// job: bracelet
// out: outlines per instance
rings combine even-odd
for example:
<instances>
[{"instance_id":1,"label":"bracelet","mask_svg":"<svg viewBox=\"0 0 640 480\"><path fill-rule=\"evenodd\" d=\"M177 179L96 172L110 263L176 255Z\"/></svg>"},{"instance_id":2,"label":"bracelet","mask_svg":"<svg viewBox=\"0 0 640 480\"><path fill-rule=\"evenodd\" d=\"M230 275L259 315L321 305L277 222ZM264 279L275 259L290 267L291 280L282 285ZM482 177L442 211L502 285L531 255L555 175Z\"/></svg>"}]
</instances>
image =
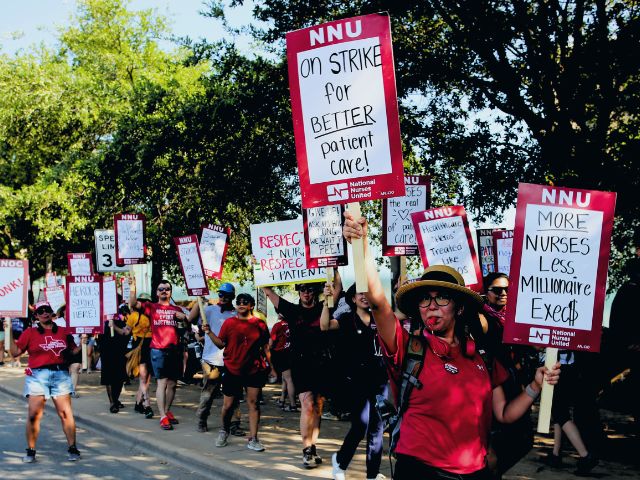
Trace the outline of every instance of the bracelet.
<instances>
[{"instance_id":1,"label":"bracelet","mask_svg":"<svg viewBox=\"0 0 640 480\"><path fill-rule=\"evenodd\" d=\"M540 394L540 392L533 389L530 384L528 384L525 389L526 392L528 396L532 398L535 401L538 397Z\"/></svg>"}]
</instances>

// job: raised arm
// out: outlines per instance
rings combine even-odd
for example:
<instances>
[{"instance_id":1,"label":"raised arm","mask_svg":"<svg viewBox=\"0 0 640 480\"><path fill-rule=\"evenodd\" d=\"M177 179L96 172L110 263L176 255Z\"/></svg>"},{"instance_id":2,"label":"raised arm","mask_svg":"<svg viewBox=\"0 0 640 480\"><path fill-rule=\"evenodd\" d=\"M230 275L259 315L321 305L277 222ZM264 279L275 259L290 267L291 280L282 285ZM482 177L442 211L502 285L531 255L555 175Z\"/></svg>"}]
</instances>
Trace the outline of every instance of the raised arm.
<instances>
[{"instance_id":1,"label":"raised arm","mask_svg":"<svg viewBox=\"0 0 640 480\"><path fill-rule=\"evenodd\" d=\"M339 324L336 319L330 318L330 310L327 303L326 298L333 293L333 288L328 282L324 289L325 300L323 303L323 307L320 319L320 330L325 331L339 329Z\"/></svg>"},{"instance_id":2,"label":"raised arm","mask_svg":"<svg viewBox=\"0 0 640 480\"><path fill-rule=\"evenodd\" d=\"M275 309L278 309L279 304L280 300L280 296L274 292L272 288L270 287L262 287L262 289L273 305Z\"/></svg>"},{"instance_id":3,"label":"raised arm","mask_svg":"<svg viewBox=\"0 0 640 480\"><path fill-rule=\"evenodd\" d=\"M227 345L221 339L212 332L209 325L205 324L206 325L202 325L202 329L205 335L207 335L216 346L221 349L225 347Z\"/></svg>"},{"instance_id":4,"label":"raised arm","mask_svg":"<svg viewBox=\"0 0 640 480\"><path fill-rule=\"evenodd\" d=\"M130 288L130 294L128 302L129 302L129 306L132 310L134 309L138 309L141 307L140 302L137 301L136 292L135 279L131 276L129 276L127 280L129 284Z\"/></svg>"}]
</instances>

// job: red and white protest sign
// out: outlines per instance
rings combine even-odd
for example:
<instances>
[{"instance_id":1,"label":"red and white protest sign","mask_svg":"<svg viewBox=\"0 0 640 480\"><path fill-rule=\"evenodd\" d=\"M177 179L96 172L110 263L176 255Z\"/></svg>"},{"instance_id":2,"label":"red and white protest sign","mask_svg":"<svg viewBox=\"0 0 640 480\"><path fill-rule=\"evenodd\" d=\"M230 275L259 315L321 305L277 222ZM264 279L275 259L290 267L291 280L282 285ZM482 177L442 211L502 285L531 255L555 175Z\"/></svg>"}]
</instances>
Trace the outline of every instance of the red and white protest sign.
<instances>
[{"instance_id":1,"label":"red and white protest sign","mask_svg":"<svg viewBox=\"0 0 640 480\"><path fill-rule=\"evenodd\" d=\"M483 277L495 271L494 249L493 238L493 233L494 229L478 229L476 232L478 254L481 271Z\"/></svg>"},{"instance_id":2,"label":"red and white protest sign","mask_svg":"<svg viewBox=\"0 0 640 480\"><path fill-rule=\"evenodd\" d=\"M212 224L207 224L202 226L199 248L205 275L210 278L221 279L225 260L230 240L230 228Z\"/></svg>"},{"instance_id":3,"label":"red and white protest sign","mask_svg":"<svg viewBox=\"0 0 640 480\"><path fill-rule=\"evenodd\" d=\"M46 287L43 289L44 293L44 298L50 305L53 311L57 312L59 308L65 305L65 286L55 286L53 287Z\"/></svg>"},{"instance_id":4,"label":"red and white protest sign","mask_svg":"<svg viewBox=\"0 0 640 480\"><path fill-rule=\"evenodd\" d=\"M196 296L209 295L209 292L200 254L197 235L193 234L188 236L174 237L176 247L181 269L185 280L185 284L188 294L192 296Z\"/></svg>"},{"instance_id":5,"label":"red and white protest sign","mask_svg":"<svg viewBox=\"0 0 640 480\"><path fill-rule=\"evenodd\" d=\"M103 308L102 295L102 276L98 275L92 275L88 276L66 276L66 315L67 327L74 329L76 333L98 334L102 333Z\"/></svg>"},{"instance_id":6,"label":"red and white protest sign","mask_svg":"<svg viewBox=\"0 0 640 480\"><path fill-rule=\"evenodd\" d=\"M412 213L427 210L430 206L430 199L431 193L430 180L429 176L404 176L406 196L385 199L383 203L382 226L383 230L382 241L382 255L387 256L409 256L420 255L411 217Z\"/></svg>"},{"instance_id":7,"label":"red and white protest sign","mask_svg":"<svg viewBox=\"0 0 640 480\"><path fill-rule=\"evenodd\" d=\"M295 138L303 208L342 203L356 202L404 195L403 165L389 15L380 13L339 20L291 32L286 34L288 67Z\"/></svg>"},{"instance_id":8,"label":"red and white protest sign","mask_svg":"<svg viewBox=\"0 0 640 480\"><path fill-rule=\"evenodd\" d=\"M103 316L104 320L108 320L116 318L118 313L117 288L116 278L113 276L104 276L102 284L103 286L102 292L103 306Z\"/></svg>"},{"instance_id":9,"label":"red and white protest sign","mask_svg":"<svg viewBox=\"0 0 640 480\"><path fill-rule=\"evenodd\" d=\"M121 277L119 278L120 286L120 290L122 297L123 302L129 303L129 300L131 290L131 288L129 284L128 277Z\"/></svg>"},{"instance_id":10,"label":"red and white protest sign","mask_svg":"<svg viewBox=\"0 0 640 480\"><path fill-rule=\"evenodd\" d=\"M254 282L256 287L291 284L326 281L326 273L324 268L308 269L305 256L304 233L303 223L301 218L292 220L250 225L252 252L256 262L254 266Z\"/></svg>"},{"instance_id":11,"label":"red and white protest sign","mask_svg":"<svg viewBox=\"0 0 640 480\"><path fill-rule=\"evenodd\" d=\"M411 215L423 264L425 268L431 265L446 265L455 269L463 276L466 286L478 292L482 290L482 278L468 223L466 212L463 206L446 206L415 213Z\"/></svg>"},{"instance_id":12,"label":"red and white protest sign","mask_svg":"<svg viewBox=\"0 0 640 480\"><path fill-rule=\"evenodd\" d=\"M507 343L523 344L572 350L599 351L610 246L616 197L616 193L527 184L521 183L519 187L517 205L507 313L503 341Z\"/></svg>"},{"instance_id":13,"label":"red and white protest sign","mask_svg":"<svg viewBox=\"0 0 640 480\"><path fill-rule=\"evenodd\" d=\"M114 217L114 228L116 248L116 264L119 266L145 263L146 249L145 235L146 231L146 217L142 214L116 214Z\"/></svg>"},{"instance_id":14,"label":"red and white protest sign","mask_svg":"<svg viewBox=\"0 0 640 480\"><path fill-rule=\"evenodd\" d=\"M513 243L513 238L514 230L505 230L495 229L492 234L493 239L494 261L495 271L503 273L510 275L510 267L512 255Z\"/></svg>"},{"instance_id":15,"label":"red and white protest sign","mask_svg":"<svg viewBox=\"0 0 640 480\"><path fill-rule=\"evenodd\" d=\"M29 277L27 260L9 259L0 259L0 317L26 317L28 304Z\"/></svg>"},{"instance_id":16,"label":"red and white protest sign","mask_svg":"<svg viewBox=\"0 0 640 480\"><path fill-rule=\"evenodd\" d=\"M306 267L311 268L343 266L348 264L347 243L342 234L342 222L344 211L344 207L340 205L330 205L308 209L303 209L303 220L305 239Z\"/></svg>"},{"instance_id":17,"label":"red and white protest sign","mask_svg":"<svg viewBox=\"0 0 640 480\"><path fill-rule=\"evenodd\" d=\"M69 275L76 276L80 276L93 275L94 271L93 269L92 258L90 253L68 253L67 255Z\"/></svg>"}]
</instances>

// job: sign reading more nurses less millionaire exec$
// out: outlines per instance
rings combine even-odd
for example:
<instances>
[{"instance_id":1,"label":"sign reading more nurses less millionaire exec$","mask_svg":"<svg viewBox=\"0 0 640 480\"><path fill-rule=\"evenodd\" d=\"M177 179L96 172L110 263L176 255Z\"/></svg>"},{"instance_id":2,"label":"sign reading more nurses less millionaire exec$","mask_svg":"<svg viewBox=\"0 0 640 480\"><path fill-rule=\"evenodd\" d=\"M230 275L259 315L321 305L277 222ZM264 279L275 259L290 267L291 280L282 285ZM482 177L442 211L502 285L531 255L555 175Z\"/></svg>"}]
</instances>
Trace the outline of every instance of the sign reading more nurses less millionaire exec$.
<instances>
[{"instance_id":1,"label":"sign reading more nurses less millionaire exec$","mask_svg":"<svg viewBox=\"0 0 640 480\"><path fill-rule=\"evenodd\" d=\"M295 139L303 209L330 204L356 202L404 195L403 166L389 16L380 13L335 21L287 33L286 37L288 66Z\"/></svg>"},{"instance_id":2,"label":"sign reading more nurses less millionaire exec$","mask_svg":"<svg viewBox=\"0 0 640 480\"><path fill-rule=\"evenodd\" d=\"M342 223L344 207L340 205L330 205L308 209L303 209L303 221L305 238L306 264L307 268L344 266L348 264L347 246L346 241L342 234Z\"/></svg>"},{"instance_id":3,"label":"sign reading more nurses less millionaire exec$","mask_svg":"<svg viewBox=\"0 0 640 480\"><path fill-rule=\"evenodd\" d=\"M185 284L188 294L192 296L196 296L209 295L209 292L200 254L197 235L194 234L185 236L177 237L173 239L176 247L181 269L185 280Z\"/></svg>"},{"instance_id":4,"label":"sign reading more nurses less millionaire exec$","mask_svg":"<svg viewBox=\"0 0 640 480\"><path fill-rule=\"evenodd\" d=\"M28 260L8 259L0 259L0 317L26 317L27 315L29 281L28 264Z\"/></svg>"},{"instance_id":5,"label":"sign reading more nurses less millionaire exec$","mask_svg":"<svg viewBox=\"0 0 640 480\"><path fill-rule=\"evenodd\" d=\"M616 193L527 184L519 184L508 304L503 342L595 352L599 351L610 246Z\"/></svg>"}]
</instances>

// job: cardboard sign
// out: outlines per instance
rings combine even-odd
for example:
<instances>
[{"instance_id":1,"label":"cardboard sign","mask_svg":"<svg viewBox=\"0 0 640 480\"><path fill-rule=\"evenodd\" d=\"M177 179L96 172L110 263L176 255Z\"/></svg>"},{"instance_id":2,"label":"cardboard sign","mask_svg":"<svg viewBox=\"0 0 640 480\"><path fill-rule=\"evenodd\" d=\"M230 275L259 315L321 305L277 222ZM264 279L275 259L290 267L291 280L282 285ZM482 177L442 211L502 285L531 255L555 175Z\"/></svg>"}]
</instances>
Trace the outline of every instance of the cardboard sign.
<instances>
[{"instance_id":1,"label":"cardboard sign","mask_svg":"<svg viewBox=\"0 0 640 480\"><path fill-rule=\"evenodd\" d=\"M406 195L402 197L389 198L383 201L382 226L383 230L382 241L382 256L411 256L420 255L411 217L412 213L427 210L430 206L430 178L426 176L404 176Z\"/></svg>"},{"instance_id":2,"label":"cardboard sign","mask_svg":"<svg viewBox=\"0 0 640 480\"><path fill-rule=\"evenodd\" d=\"M96 270L99 272L122 272L129 271L129 267L125 266L118 266L116 263L116 251L115 232L111 229L94 229Z\"/></svg>"},{"instance_id":3,"label":"cardboard sign","mask_svg":"<svg viewBox=\"0 0 640 480\"><path fill-rule=\"evenodd\" d=\"M230 229L219 225L207 224L202 226L199 248L205 275L210 278L221 279L223 270L224 263L230 239Z\"/></svg>"},{"instance_id":4,"label":"cardboard sign","mask_svg":"<svg viewBox=\"0 0 640 480\"><path fill-rule=\"evenodd\" d=\"M59 308L65 305L65 286L55 286L53 287L46 287L43 289L44 293L44 299L50 304L53 311L57 312Z\"/></svg>"},{"instance_id":5,"label":"cardboard sign","mask_svg":"<svg viewBox=\"0 0 640 480\"><path fill-rule=\"evenodd\" d=\"M66 316L67 326L75 330L75 333L97 334L102 333L102 321L103 317L102 298L102 278L99 274L89 276L66 276Z\"/></svg>"},{"instance_id":6,"label":"cardboard sign","mask_svg":"<svg viewBox=\"0 0 640 480\"><path fill-rule=\"evenodd\" d=\"M508 305L503 342L573 350L599 352L612 227L616 197L615 193L524 184L519 184Z\"/></svg>"},{"instance_id":7,"label":"cardboard sign","mask_svg":"<svg viewBox=\"0 0 640 480\"><path fill-rule=\"evenodd\" d=\"M56 287L58 286L56 273L54 272L49 272L45 274L45 286L50 288L52 287Z\"/></svg>"},{"instance_id":8,"label":"cardboard sign","mask_svg":"<svg viewBox=\"0 0 640 480\"><path fill-rule=\"evenodd\" d=\"M124 302L128 303L131 291L131 288L129 284L128 279L127 277L122 277L119 279L120 283L120 291L122 296L123 302Z\"/></svg>"},{"instance_id":9,"label":"cardboard sign","mask_svg":"<svg viewBox=\"0 0 640 480\"><path fill-rule=\"evenodd\" d=\"M267 297L265 291L258 287L256 294L256 311L261 314L266 320L268 315L268 310Z\"/></svg>"},{"instance_id":10,"label":"cardboard sign","mask_svg":"<svg viewBox=\"0 0 640 480\"><path fill-rule=\"evenodd\" d=\"M347 244L342 234L342 221L345 208L339 204L308 209L303 209L303 219L305 242L306 266L310 268L343 266L348 264Z\"/></svg>"},{"instance_id":11,"label":"cardboard sign","mask_svg":"<svg viewBox=\"0 0 640 480\"><path fill-rule=\"evenodd\" d=\"M463 206L447 206L415 213L411 215L416 234L422 262L425 268L431 265L446 265L455 269L463 276L466 286L478 292L482 290L482 279L471 235L465 210Z\"/></svg>"},{"instance_id":12,"label":"cardboard sign","mask_svg":"<svg viewBox=\"0 0 640 480\"><path fill-rule=\"evenodd\" d=\"M256 224L250 226L252 251L256 261L254 265L254 282L257 287L266 286L316 282L325 280L325 268L307 269L306 265L303 224L301 217L297 219L270 223Z\"/></svg>"},{"instance_id":13,"label":"cardboard sign","mask_svg":"<svg viewBox=\"0 0 640 480\"><path fill-rule=\"evenodd\" d=\"M372 14L332 22L291 32L286 34L288 69L295 138L303 208L340 203L356 202L404 195L403 165L389 16L385 14Z\"/></svg>"},{"instance_id":14,"label":"cardboard sign","mask_svg":"<svg viewBox=\"0 0 640 480\"><path fill-rule=\"evenodd\" d=\"M146 223L145 215L139 214L116 214L114 217L114 227L116 250L116 265L120 266L145 263L146 247L145 239Z\"/></svg>"},{"instance_id":15,"label":"cardboard sign","mask_svg":"<svg viewBox=\"0 0 640 480\"><path fill-rule=\"evenodd\" d=\"M192 296L210 295L200 255L197 235L193 234L188 236L174 237L176 247L181 269L185 280L185 284L188 294Z\"/></svg>"},{"instance_id":16,"label":"cardboard sign","mask_svg":"<svg viewBox=\"0 0 640 480\"><path fill-rule=\"evenodd\" d=\"M512 256L513 238L514 230L494 230L493 235L495 266L495 271L504 273L508 276L510 273L510 265Z\"/></svg>"},{"instance_id":17,"label":"cardboard sign","mask_svg":"<svg viewBox=\"0 0 640 480\"><path fill-rule=\"evenodd\" d=\"M103 305L103 316L104 320L108 320L116 318L118 313L117 286L115 277L111 276L104 276L102 285L103 285L102 293Z\"/></svg>"},{"instance_id":18,"label":"cardboard sign","mask_svg":"<svg viewBox=\"0 0 640 480\"><path fill-rule=\"evenodd\" d=\"M28 298L29 283L28 260L6 259L0 259L0 317L19 317L23 318L27 316Z\"/></svg>"},{"instance_id":19,"label":"cardboard sign","mask_svg":"<svg viewBox=\"0 0 640 480\"><path fill-rule=\"evenodd\" d=\"M76 276L82 276L93 275L94 271L93 270L92 259L90 253L67 253L69 275Z\"/></svg>"},{"instance_id":20,"label":"cardboard sign","mask_svg":"<svg viewBox=\"0 0 640 480\"><path fill-rule=\"evenodd\" d=\"M477 239L477 243L479 260L481 271L483 277L495 271L494 249L493 242L493 233L494 229L479 229L476 231Z\"/></svg>"}]
</instances>

